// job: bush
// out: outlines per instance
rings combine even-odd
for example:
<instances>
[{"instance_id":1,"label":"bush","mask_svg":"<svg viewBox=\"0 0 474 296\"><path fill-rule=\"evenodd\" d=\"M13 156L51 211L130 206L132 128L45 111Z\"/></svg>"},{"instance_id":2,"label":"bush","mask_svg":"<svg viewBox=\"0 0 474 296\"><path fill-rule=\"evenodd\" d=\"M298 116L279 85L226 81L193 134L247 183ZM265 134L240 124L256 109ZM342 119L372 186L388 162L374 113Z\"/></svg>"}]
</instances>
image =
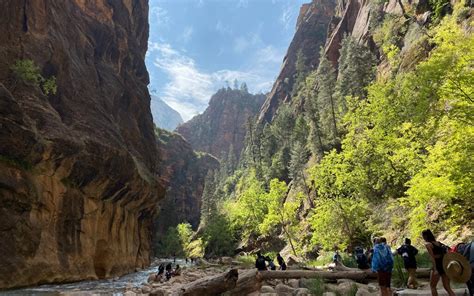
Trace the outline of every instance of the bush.
<instances>
[{"instance_id":1,"label":"bush","mask_svg":"<svg viewBox=\"0 0 474 296\"><path fill-rule=\"evenodd\" d=\"M325 291L324 282L325 281L321 278L316 278L312 279L305 279L303 282L303 286L308 289L311 293L311 295L322 296Z\"/></svg>"},{"instance_id":2,"label":"bush","mask_svg":"<svg viewBox=\"0 0 474 296\"><path fill-rule=\"evenodd\" d=\"M24 82L32 84L36 86L41 86L42 90L45 95L53 94L53 95L57 93L56 77L52 76L46 79L40 73L40 69L32 60L28 59L22 60L17 60L13 66L10 67L17 79L18 79Z\"/></svg>"}]
</instances>

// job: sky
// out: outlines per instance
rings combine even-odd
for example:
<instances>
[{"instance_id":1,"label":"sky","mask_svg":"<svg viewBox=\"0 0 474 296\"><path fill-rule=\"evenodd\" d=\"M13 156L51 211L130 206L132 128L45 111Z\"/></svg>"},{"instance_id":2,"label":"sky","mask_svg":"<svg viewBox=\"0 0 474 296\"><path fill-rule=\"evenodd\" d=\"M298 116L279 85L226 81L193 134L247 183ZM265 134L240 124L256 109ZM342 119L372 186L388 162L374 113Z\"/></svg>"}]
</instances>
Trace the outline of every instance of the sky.
<instances>
[{"instance_id":1,"label":"sky","mask_svg":"<svg viewBox=\"0 0 474 296\"><path fill-rule=\"evenodd\" d=\"M150 0L149 20L150 24L150 33L146 63L150 77L150 91L180 113L185 121L204 111L210 98L218 89L227 85L233 86L234 80L247 83L250 93L269 92L279 72L284 56L294 34L296 21L301 5L310 0ZM152 111L154 106L152 99Z\"/></svg>"}]
</instances>

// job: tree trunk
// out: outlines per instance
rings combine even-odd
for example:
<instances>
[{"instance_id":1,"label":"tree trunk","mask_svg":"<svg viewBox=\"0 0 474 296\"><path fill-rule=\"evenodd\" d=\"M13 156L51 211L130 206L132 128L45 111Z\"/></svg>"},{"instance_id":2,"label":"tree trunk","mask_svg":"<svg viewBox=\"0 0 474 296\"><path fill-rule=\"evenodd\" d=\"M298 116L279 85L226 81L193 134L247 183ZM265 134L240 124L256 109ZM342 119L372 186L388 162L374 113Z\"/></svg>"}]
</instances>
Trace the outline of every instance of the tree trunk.
<instances>
[{"instance_id":1,"label":"tree trunk","mask_svg":"<svg viewBox=\"0 0 474 296\"><path fill-rule=\"evenodd\" d=\"M213 276L206 277L187 284L180 288L176 293L178 295L186 296L213 295L217 295L233 289L236 285L239 277L237 269L231 269L230 271Z\"/></svg>"},{"instance_id":2,"label":"tree trunk","mask_svg":"<svg viewBox=\"0 0 474 296\"><path fill-rule=\"evenodd\" d=\"M260 273L256 270L250 270L241 273L239 277L236 285L233 289L229 291L229 295L233 296L242 295L246 295L256 291L260 290L262 283L262 278Z\"/></svg>"}]
</instances>

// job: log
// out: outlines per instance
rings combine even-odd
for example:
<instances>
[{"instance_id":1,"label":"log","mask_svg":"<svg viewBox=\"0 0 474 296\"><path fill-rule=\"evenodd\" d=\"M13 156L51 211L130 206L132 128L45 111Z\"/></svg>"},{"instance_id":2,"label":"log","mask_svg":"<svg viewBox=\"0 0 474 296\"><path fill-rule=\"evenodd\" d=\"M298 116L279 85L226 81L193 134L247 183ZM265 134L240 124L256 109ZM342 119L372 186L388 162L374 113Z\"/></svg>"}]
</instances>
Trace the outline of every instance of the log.
<instances>
[{"instance_id":1,"label":"log","mask_svg":"<svg viewBox=\"0 0 474 296\"><path fill-rule=\"evenodd\" d=\"M342 279L349 279L357 281L361 281L367 279L370 274L364 271L333 271L293 270L279 271L260 271L261 276L264 280L269 279L281 279L304 278L319 278L331 280Z\"/></svg>"},{"instance_id":2,"label":"log","mask_svg":"<svg viewBox=\"0 0 474 296\"><path fill-rule=\"evenodd\" d=\"M260 290L262 286L262 281L263 279L261 275L257 270L253 269L254 270L248 270L240 273L240 275L236 285L233 289L229 291L229 295L246 295L256 291Z\"/></svg>"},{"instance_id":3,"label":"log","mask_svg":"<svg viewBox=\"0 0 474 296\"><path fill-rule=\"evenodd\" d=\"M233 289L236 285L239 278L238 269L231 269L230 271L216 275L205 277L201 279L194 281L183 286L177 291L173 295L191 296L210 295L217 295Z\"/></svg>"}]
</instances>

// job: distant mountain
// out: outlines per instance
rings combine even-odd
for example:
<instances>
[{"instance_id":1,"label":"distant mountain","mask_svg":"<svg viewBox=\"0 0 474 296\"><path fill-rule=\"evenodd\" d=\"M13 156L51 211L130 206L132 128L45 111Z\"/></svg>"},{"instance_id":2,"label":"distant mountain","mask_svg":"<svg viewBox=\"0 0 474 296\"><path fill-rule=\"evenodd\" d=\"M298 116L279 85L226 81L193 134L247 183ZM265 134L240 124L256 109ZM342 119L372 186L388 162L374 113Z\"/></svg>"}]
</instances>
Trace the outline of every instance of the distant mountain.
<instances>
[{"instance_id":1,"label":"distant mountain","mask_svg":"<svg viewBox=\"0 0 474 296\"><path fill-rule=\"evenodd\" d=\"M237 158L238 158L243 147L246 130L245 124L249 118L253 118L259 111L265 99L265 95L261 94L254 95L249 93L245 87L242 89L235 89L225 88L221 89L211 97L208 108L203 113L194 117L189 121L179 126L175 131L183 136L186 140L190 142L194 150L206 152L220 158L227 154L231 149Z\"/></svg>"},{"instance_id":2,"label":"distant mountain","mask_svg":"<svg viewBox=\"0 0 474 296\"><path fill-rule=\"evenodd\" d=\"M179 113L168 105L162 100L158 97L154 95L151 95L151 109L154 123L160 128L165 129L169 131L173 131L177 126L183 123L183 119Z\"/></svg>"}]
</instances>

